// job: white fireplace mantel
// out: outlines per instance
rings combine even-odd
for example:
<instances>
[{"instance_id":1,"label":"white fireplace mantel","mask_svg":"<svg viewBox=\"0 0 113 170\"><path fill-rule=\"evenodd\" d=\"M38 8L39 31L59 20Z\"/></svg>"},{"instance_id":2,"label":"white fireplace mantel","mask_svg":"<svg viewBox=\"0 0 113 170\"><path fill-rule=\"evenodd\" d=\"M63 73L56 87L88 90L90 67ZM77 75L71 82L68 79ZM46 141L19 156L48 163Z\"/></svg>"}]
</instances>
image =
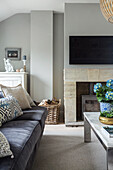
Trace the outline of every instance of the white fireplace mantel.
<instances>
[{"instance_id":1,"label":"white fireplace mantel","mask_svg":"<svg viewBox=\"0 0 113 170\"><path fill-rule=\"evenodd\" d=\"M76 119L76 83L79 82L106 82L107 80L112 78L113 80L113 69L96 69L80 68L70 69L66 68L68 69L64 69L64 97L65 115L65 124L68 125L75 125L77 120Z\"/></svg>"},{"instance_id":2,"label":"white fireplace mantel","mask_svg":"<svg viewBox=\"0 0 113 170\"><path fill-rule=\"evenodd\" d=\"M27 91L27 73L25 72L0 72L0 84L11 87L16 86L19 84L23 84L22 85Z\"/></svg>"}]
</instances>

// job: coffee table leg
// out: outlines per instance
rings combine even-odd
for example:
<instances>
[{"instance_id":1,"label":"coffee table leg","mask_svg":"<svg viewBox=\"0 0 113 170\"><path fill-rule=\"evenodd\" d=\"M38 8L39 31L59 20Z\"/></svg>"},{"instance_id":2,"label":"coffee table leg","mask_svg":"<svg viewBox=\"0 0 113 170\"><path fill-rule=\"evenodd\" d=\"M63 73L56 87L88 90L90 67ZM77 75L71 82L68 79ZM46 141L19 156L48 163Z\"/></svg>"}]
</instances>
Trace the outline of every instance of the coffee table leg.
<instances>
[{"instance_id":1,"label":"coffee table leg","mask_svg":"<svg viewBox=\"0 0 113 170\"><path fill-rule=\"evenodd\" d=\"M108 149L107 152L107 170L113 170L113 149Z\"/></svg>"},{"instance_id":2,"label":"coffee table leg","mask_svg":"<svg viewBox=\"0 0 113 170\"><path fill-rule=\"evenodd\" d=\"M91 142L91 128L88 122L84 116L84 142Z\"/></svg>"}]
</instances>

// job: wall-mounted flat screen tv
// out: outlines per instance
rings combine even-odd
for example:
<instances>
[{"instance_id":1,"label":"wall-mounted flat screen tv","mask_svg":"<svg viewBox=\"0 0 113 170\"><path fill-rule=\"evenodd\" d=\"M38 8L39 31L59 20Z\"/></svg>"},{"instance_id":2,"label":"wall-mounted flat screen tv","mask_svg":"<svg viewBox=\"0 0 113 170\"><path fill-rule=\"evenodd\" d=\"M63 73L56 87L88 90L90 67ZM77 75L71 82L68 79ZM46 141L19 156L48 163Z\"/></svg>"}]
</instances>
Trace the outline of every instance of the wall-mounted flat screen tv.
<instances>
[{"instance_id":1,"label":"wall-mounted flat screen tv","mask_svg":"<svg viewBox=\"0 0 113 170\"><path fill-rule=\"evenodd\" d=\"M113 36L70 36L69 39L69 64L113 64Z\"/></svg>"}]
</instances>

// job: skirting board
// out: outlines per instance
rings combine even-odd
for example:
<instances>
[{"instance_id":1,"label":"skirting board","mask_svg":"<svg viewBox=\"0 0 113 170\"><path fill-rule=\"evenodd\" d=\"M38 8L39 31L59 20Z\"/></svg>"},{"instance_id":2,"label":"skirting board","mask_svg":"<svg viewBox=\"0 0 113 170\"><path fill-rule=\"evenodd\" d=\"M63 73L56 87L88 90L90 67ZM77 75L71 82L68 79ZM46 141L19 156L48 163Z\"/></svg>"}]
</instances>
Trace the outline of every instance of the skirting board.
<instances>
[{"instance_id":1,"label":"skirting board","mask_svg":"<svg viewBox=\"0 0 113 170\"><path fill-rule=\"evenodd\" d=\"M68 127L73 127L80 126L84 126L84 121L79 121L77 122L71 122L65 123L65 126Z\"/></svg>"}]
</instances>

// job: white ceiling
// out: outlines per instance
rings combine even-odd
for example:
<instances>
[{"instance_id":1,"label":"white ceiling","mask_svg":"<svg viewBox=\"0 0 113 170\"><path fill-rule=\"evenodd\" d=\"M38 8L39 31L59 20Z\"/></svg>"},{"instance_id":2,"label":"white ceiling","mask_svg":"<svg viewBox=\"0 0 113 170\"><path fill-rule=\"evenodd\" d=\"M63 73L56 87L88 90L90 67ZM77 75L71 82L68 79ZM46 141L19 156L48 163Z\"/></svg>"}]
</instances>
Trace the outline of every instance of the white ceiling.
<instances>
[{"instance_id":1,"label":"white ceiling","mask_svg":"<svg viewBox=\"0 0 113 170\"><path fill-rule=\"evenodd\" d=\"M51 10L55 12L64 12L64 4L67 3L97 3L100 1L98 0L0 0L0 21L1 21L17 13L28 13L32 10Z\"/></svg>"}]
</instances>

